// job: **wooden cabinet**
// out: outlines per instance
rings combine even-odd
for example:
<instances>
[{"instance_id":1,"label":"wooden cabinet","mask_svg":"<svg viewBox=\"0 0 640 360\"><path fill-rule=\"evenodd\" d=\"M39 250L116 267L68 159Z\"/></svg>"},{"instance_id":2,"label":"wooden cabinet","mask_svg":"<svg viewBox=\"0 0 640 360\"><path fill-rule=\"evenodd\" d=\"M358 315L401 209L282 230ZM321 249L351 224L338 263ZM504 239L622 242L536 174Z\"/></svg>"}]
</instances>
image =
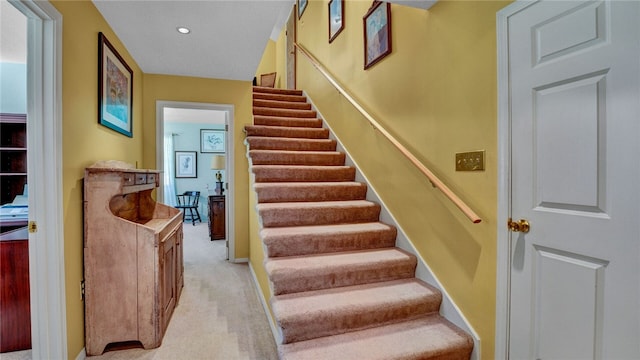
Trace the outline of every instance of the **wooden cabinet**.
<instances>
[{"instance_id":1,"label":"wooden cabinet","mask_svg":"<svg viewBox=\"0 0 640 360\"><path fill-rule=\"evenodd\" d=\"M0 352L8 352L29 349L31 348L31 329L30 304L28 233L26 227L25 227L0 234Z\"/></svg>"},{"instance_id":2,"label":"wooden cabinet","mask_svg":"<svg viewBox=\"0 0 640 360\"><path fill-rule=\"evenodd\" d=\"M159 184L159 172L150 170L138 170L119 162L100 162L86 169L84 183L85 238L84 247L85 287L85 327L87 355L101 355L109 344L138 342L146 349L159 347L174 309L178 302L183 285L182 215L177 209L155 202L150 194Z\"/></svg>"},{"instance_id":3,"label":"wooden cabinet","mask_svg":"<svg viewBox=\"0 0 640 360\"><path fill-rule=\"evenodd\" d=\"M225 220L225 195L209 195L208 208L209 234L211 240L225 239L226 235Z\"/></svg>"},{"instance_id":4,"label":"wooden cabinet","mask_svg":"<svg viewBox=\"0 0 640 360\"><path fill-rule=\"evenodd\" d=\"M26 130L26 114L3 114L0 114L0 204L4 204L12 202L16 195L22 194L27 181L27 153Z\"/></svg>"}]
</instances>

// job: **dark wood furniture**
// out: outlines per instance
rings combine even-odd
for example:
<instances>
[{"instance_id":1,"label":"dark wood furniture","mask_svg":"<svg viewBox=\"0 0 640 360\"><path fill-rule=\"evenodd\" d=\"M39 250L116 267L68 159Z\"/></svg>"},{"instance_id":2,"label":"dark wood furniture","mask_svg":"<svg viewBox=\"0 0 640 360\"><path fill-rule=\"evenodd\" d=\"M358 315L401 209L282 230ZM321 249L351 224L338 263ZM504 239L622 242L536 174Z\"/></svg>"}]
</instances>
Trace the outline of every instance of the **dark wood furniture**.
<instances>
[{"instance_id":1,"label":"dark wood furniture","mask_svg":"<svg viewBox=\"0 0 640 360\"><path fill-rule=\"evenodd\" d=\"M7 352L30 349L31 345L30 291L29 276L29 259L27 226L0 234L0 340L0 352Z\"/></svg>"},{"instance_id":2,"label":"dark wood furniture","mask_svg":"<svg viewBox=\"0 0 640 360\"><path fill-rule=\"evenodd\" d=\"M27 182L27 149L26 126L26 114L10 114L2 113L0 116L0 205L12 202L15 196L23 193L24 187Z\"/></svg>"},{"instance_id":3,"label":"dark wood furniture","mask_svg":"<svg viewBox=\"0 0 640 360\"><path fill-rule=\"evenodd\" d=\"M225 195L209 195L208 208L208 215L209 231L210 239L213 240L225 239L226 235L225 220Z\"/></svg>"},{"instance_id":4,"label":"dark wood furniture","mask_svg":"<svg viewBox=\"0 0 640 360\"><path fill-rule=\"evenodd\" d=\"M155 202L151 196L152 191L159 185L159 171L133 169L129 164L110 161L97 163L85 170L84 189L85 242L84 247L85 287L85 319L86 355L101 355L109 343L115 346L125 343L138 342L146 349L159 347L174 309L178 302L183 285L182 213L177 209Z\"/></svg>"}]
</instances>

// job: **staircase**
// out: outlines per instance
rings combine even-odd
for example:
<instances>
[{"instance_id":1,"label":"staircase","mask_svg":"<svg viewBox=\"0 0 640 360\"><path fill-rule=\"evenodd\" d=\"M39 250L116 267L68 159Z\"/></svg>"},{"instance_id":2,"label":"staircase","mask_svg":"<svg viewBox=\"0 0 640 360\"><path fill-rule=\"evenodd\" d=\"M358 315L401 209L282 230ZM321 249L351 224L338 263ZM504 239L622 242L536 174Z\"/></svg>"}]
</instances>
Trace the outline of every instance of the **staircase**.
<instances>
[{"instance_id":1,"label":"staircase","mask_svg":"<svg viewBox=\"0 0 640 360\"><path fill-rule=\"evenodd\" d=\"M260 235L266 251L265 269L270 280L273 296L271 300L272 310L282 338L278 348L280 359L367 359L469 359L474 344L470 336L438 314L442 297L438 290L415 277L417 257L396 247L396 228L379 222L380 205L366 200L367 185L355 181L355 168L345 165L345 154L336 151L336 141L329 138L329 132L300 91L254 87L253 100L254 125L246 126L248 155L258 201L257 209L261 223Z\"/></svg>"}]
</instances>

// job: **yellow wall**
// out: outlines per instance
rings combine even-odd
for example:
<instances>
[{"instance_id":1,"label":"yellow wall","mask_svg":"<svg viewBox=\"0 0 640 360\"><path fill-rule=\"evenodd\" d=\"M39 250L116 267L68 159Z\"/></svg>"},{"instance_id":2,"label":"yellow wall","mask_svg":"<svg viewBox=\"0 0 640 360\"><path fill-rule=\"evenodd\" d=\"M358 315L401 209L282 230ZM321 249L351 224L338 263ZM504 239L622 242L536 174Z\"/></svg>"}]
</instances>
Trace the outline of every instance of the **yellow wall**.
<instances>
[{"instance_id":1,"label":"yellow wall","mask_svg":"<svg viewBox=\"0 0 640 360\"><path fill-rule=\"evenodd\" d=\"M83 277L83 187L84 168L98 160L113 159L141 165L143 156L142 91L142 74L141 70L94 6L91 1L53 1L52 3L63 16L63 61L62 98L63 114L62 118L63 148L63 218L64 224L67 333L67 346L69 358L75 358L84 346L84 305L80 297L80 282ZM133 79L133 138L127 137L98 124L97 116L98 62L98 32L103 32L134 72Z\"/></svg>"},{"instance_id":2,"label":"yellow wall","mask_svg":"<svg viewBox=\"0 0 640 360\"><path fill-rule=\"evenodd\" d=\"M482 217L482 224L473 224L437 190L385 139L354 111L299 53L297 64L298 88L306 90L338 137L419 252L441 281L480 337L482 358L494 358L497 189L496 153L497 149L496 46L495 17L498 10L506 6L508 2L470 1L440 1L428 11L392 4L392 53L368 70L363 70L364 63L362 18L372 2L347 1L345 5L345 29L332 43L328 43L327 19L328 11L326 1L310 1L298 27L297 41L305 46L372 115ZM455 172L455 152L486 149L486 172Z\"/></svg>"},{"instance_id":3,"label":"yellow wall","mask_svg":"<svg viewBox=\"0 0 640 360\"><path fill-rule=\"evenodd\" d=\"M84 304L80 299L79 284L83 277L83 220L82 183L85 168L98 160L115 159L134 164L141 168L156 168L155 100L202 102L234 105L235 127L231 130L235 146L231 151L235 156L235 187L236 204L229 204L234 207L237 258L249 258L248 227L248 177L242 128L251 121L251 82L246 82L144 74L90 0L77 1L53 1L52 3L63 17L63 192L67 326L68 352L70 360L76 358L84 346ZM98 32L103 32L134 72L133 113L133 139L97 124Z\"/></svg>"},{"instance_id":4,"label":"yellow wall","mask_svg":"<svg viewBox=\"0 0 640 360\"><path fill-rule=\"evenodd\" d=\"M283 30L275 44L275 59L276 71L278 75L278 80L276 83L276 87L283 88L288 88L286 72L286 32L287 31Z\"/></svg>"},{"instance_id":5,"label":"yellow wall","mask_svg":"<svg viewBox=\"0 0 640 360\"><path fill-rule=\"evenodd\" d=\"M233 156L234 168L234 183L229 185L235 188L235 203L226 205L234 210L235 222L235 258L249 258L248 203L248 163L245 152L243 127L252 122L251 104L252 100L252 89L251 82L162 75L144 74L144 91L143 114L144 127L143 131L144 139L144 159L143 163L145 167L155 168L156 160L156 101L197 102L234 105L234 128L229 130L234 140L234 147L228 151Z\"/></svg>"},{"instance_id":6,"label":"yellow wall","mask_svg":"<svg viewBox=\"0 0 640 360\"><path fill-rule=\"evenodd\" d=\"M261 74L265 74L277 71L276 70L276 55L275 51L276 47L276 43L272 40L269 40L257 69L255 75L257 79L257 84L261 86L261 80L260 78ZM278 85L280 81L281 75L279 72L276 77L275 87L279 87Z\"/></svg>"}]
</instances>

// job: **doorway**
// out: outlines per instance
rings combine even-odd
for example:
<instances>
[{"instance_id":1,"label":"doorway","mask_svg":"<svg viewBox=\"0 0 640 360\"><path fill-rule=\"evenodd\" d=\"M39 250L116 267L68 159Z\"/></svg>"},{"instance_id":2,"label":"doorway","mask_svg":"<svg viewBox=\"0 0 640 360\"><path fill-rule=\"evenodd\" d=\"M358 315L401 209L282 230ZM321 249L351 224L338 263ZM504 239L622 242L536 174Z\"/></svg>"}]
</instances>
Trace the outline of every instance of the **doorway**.
<instances>
[{"instance_id":1,"label":"doorway","mask_svg":"<svg viewBox=\"0 0 640 360\"><path fill-rule=\"evenodd\" d=\"M225 227L225 240L227 244L227 257L230 262L235 262L235 221L233 207L235 195L234 182L234 164L233 153L230 149L234 149L233 138L227 129L233 129L234 112L233 105L188 102L156 101L156 166L162 173L160 184L162 191L158 191L158 201L172 206L171 197L175 196L176 186L170 186L169 182L175 180L175 175L171 169L173 158L166 159L177 151L187 151L195 153L199 170L195 178L185 179L189 186L198 188L181 189L185 191L190 190L200 191L204 199L201 214L209 214L207 210L209 195L213 195L216 184L216 177L217 170L213 170L211 166L213 155L224 155L224 179L224 193L226 205L224 209L226 222ZM211 131L222 134L224 138L224 153L214 153L202 148L201 139L203 132ZM174 128L169 122L185 122L185 131L166 131L170 128ZM171 148L174 141L177 143L188 136L188 146ZM166 135L174 139L165 140Z\"/></svg>"},{"instance_id":2,"label":"doorway","mask_svg":"<svg viewBox=\"0 0 640 360\"><path fill-rule=\"evenodd\" d=\"M29 259L29 279L31 322L32 358L67 358L67 343L64 262L62 180L62 133L62 103L61 99L62 87L62 16L50 3L30 0L10 0L11 4L27 18L27 47L26 78L27 150L28 210L29 231L28 235Z\"/></svg>"}]
</instances>

